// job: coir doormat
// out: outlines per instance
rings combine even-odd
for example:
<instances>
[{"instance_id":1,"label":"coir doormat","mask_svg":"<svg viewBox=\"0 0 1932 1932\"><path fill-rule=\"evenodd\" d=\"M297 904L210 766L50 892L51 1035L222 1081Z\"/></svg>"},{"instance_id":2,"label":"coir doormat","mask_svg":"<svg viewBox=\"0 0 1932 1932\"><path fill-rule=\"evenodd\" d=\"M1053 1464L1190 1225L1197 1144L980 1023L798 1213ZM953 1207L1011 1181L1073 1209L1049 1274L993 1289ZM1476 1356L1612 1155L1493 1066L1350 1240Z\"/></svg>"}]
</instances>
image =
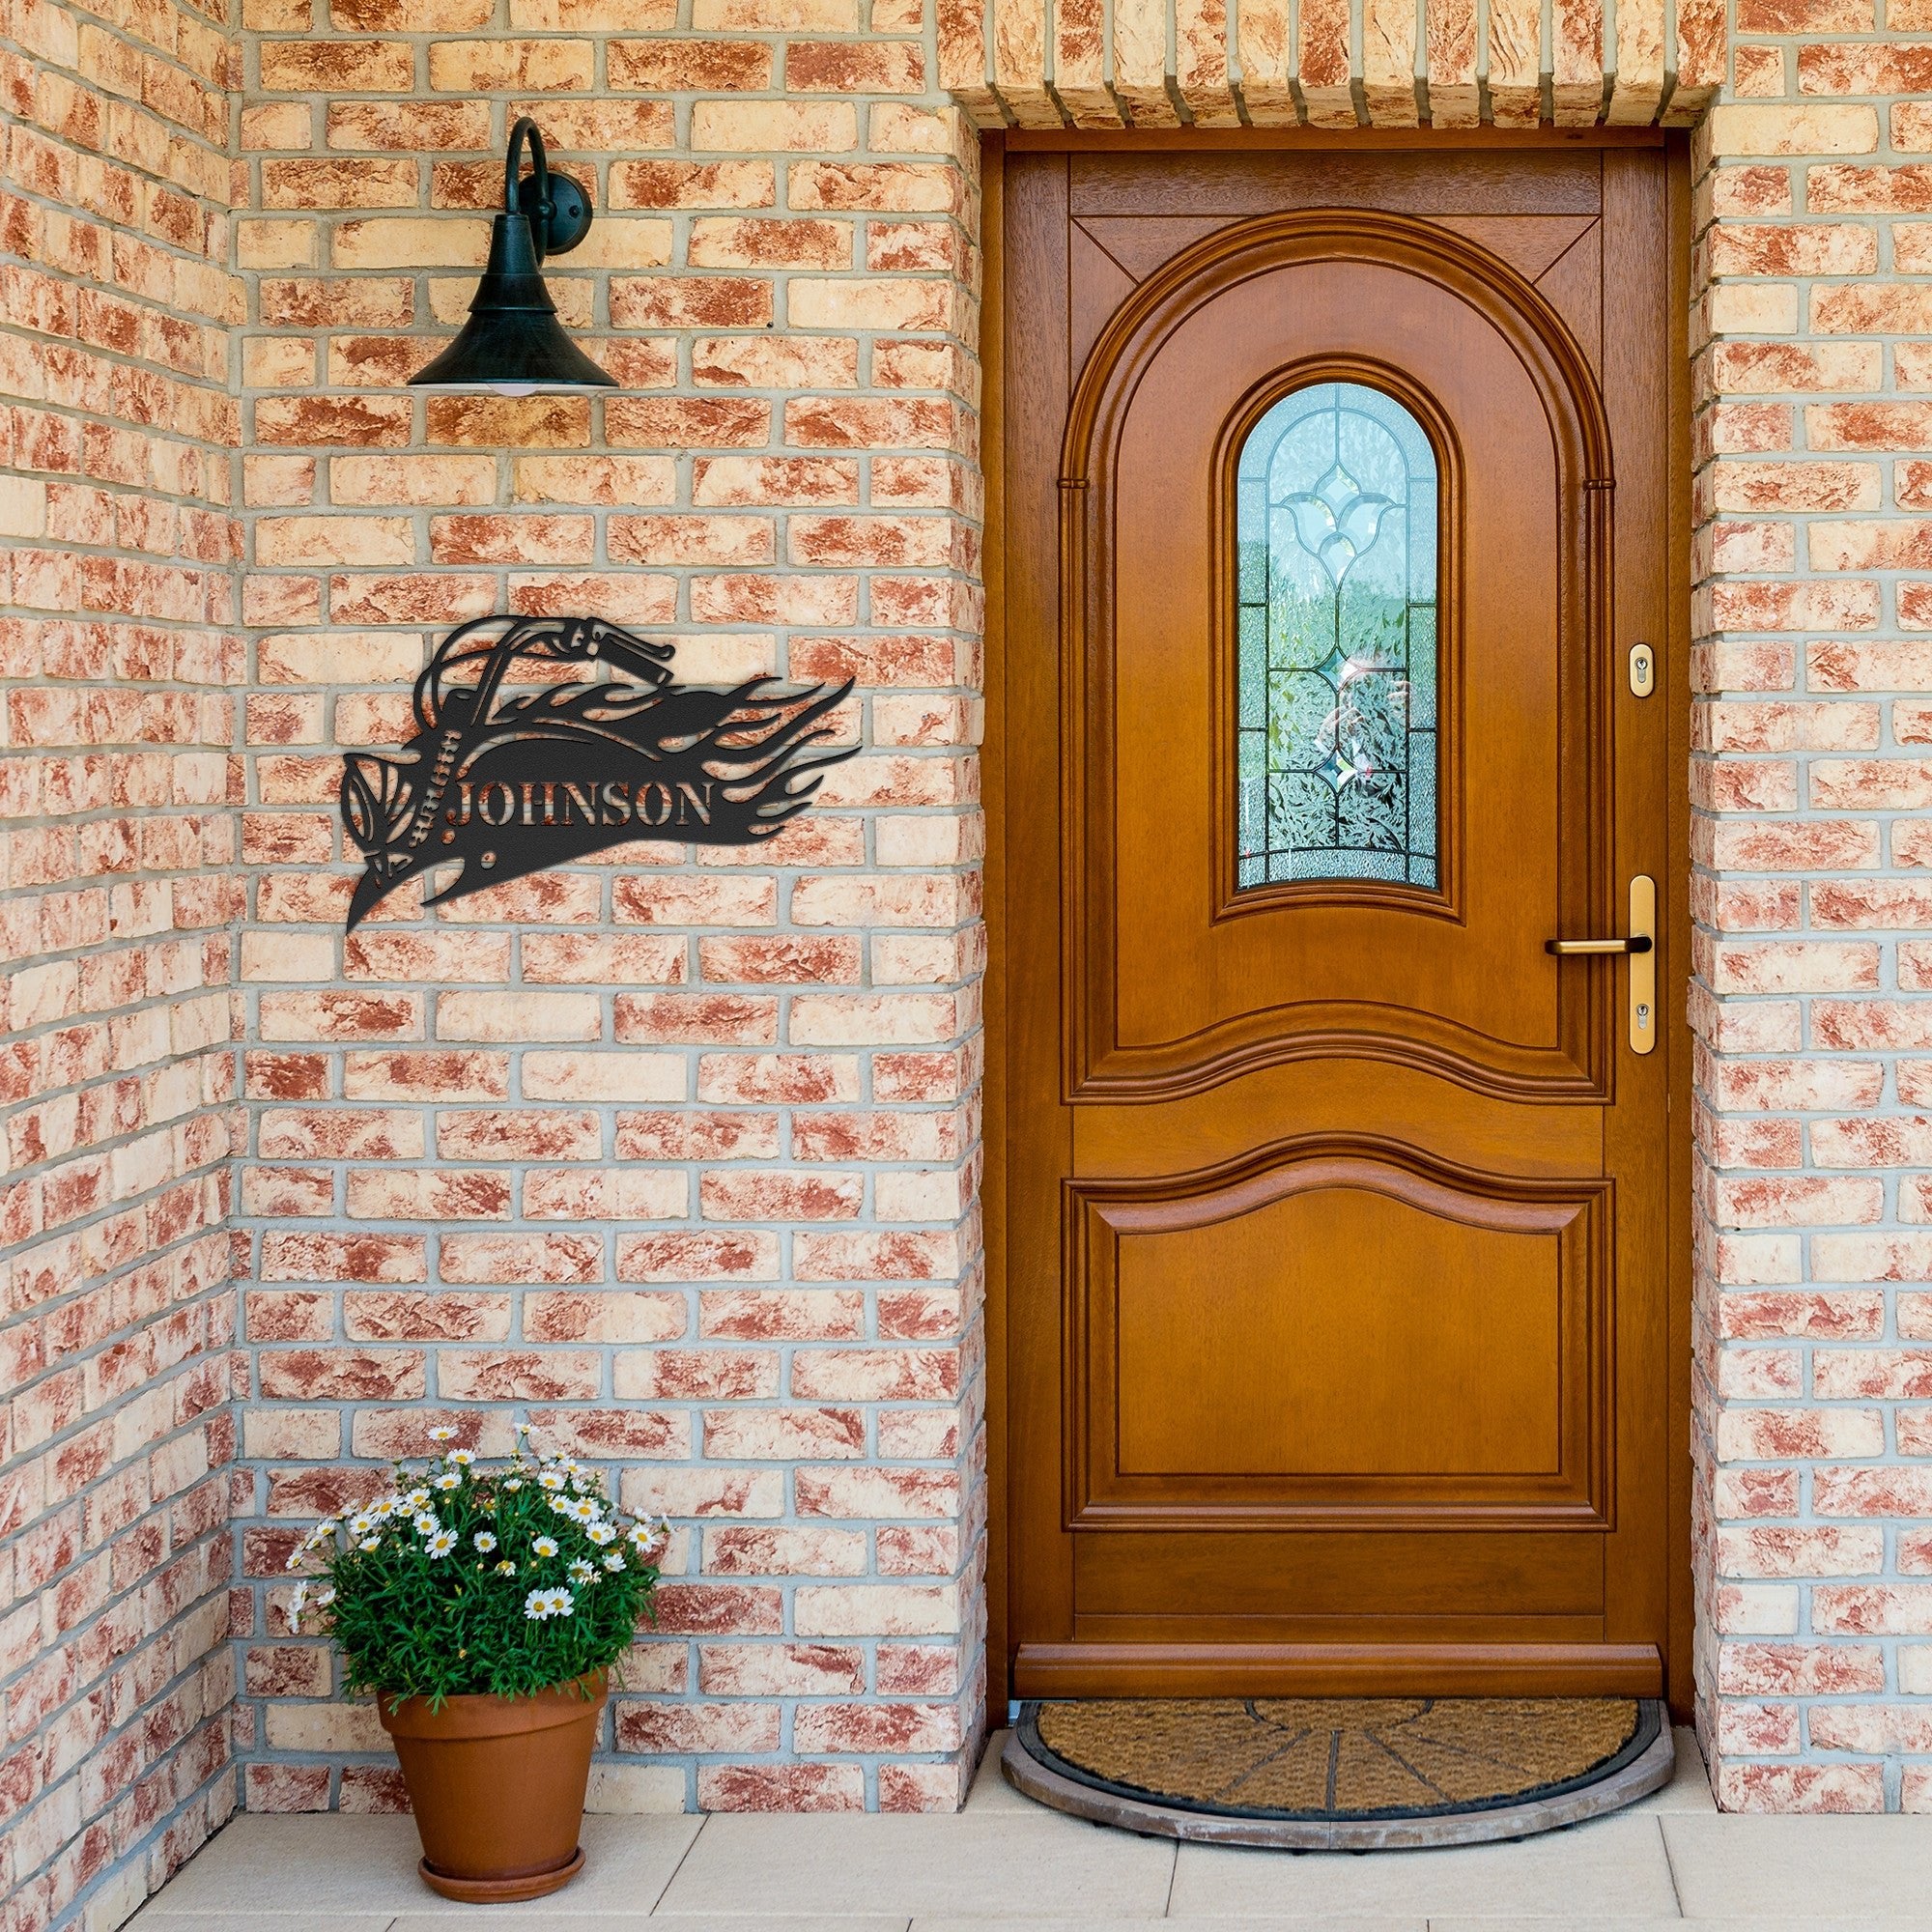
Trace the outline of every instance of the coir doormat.
<instances>
[{"instance_id":1,"label":"coir doormat","mask_svg":"<svg viewBox=\"0 0 1932 1932\"><path fill-rule=\"evenodd\" d=\"M1009 1781L1044 1804L1104 1822L1173 1836L1302 1849L1396 1848L1522 1836L1621 1807L1667 1781L1674 1759L1670 1729L1662 1704L1648 1699L1480 1698L1094 1699L1025 1704L1003 1765Z\"/></svg>"}]
</instances>

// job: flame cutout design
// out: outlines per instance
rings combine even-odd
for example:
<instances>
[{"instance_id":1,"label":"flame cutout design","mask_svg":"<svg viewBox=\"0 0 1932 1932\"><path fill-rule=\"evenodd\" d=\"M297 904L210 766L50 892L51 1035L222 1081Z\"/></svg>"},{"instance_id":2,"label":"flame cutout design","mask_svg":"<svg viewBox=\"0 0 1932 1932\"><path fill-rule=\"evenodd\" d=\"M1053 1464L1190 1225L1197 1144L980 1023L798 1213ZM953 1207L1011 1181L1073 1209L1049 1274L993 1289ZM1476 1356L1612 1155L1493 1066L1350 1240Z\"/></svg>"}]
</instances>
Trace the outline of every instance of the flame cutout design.
<instances>
[{"instance_id":1,"label":"flame cutout design","mask_svg":"<svg viewBox=\"0 0 1932 1932\"><path fill-rule=\"evenodd\" d=\"M346 755L339 795L346 830L366 860L348 911L350 930L399 885L436 867L459 868L424 904L437 904L637 838L717 844L756 845L810 805L827 768L855 754L857 745L821 749L852 682L797 689L761 676L727 690L676 685L669 668L673 646L644 639L601 619L498 617L467 623L444 639L413 688L412 710L418 729L395 757L356 752ZM520 666L552 681L504 689Z\"/></svg>"}]
</instances>

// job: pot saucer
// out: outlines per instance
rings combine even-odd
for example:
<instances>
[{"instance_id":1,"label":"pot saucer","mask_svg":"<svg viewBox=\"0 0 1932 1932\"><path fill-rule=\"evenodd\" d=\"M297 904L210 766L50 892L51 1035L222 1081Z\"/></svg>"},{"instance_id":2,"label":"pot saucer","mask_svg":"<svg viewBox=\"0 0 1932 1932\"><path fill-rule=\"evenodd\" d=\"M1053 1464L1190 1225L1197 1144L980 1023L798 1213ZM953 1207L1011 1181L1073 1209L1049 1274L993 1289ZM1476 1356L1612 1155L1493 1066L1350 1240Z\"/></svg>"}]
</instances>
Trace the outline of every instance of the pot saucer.
<instances>
[{"instance_id":1,"label":"pot saucer","mask_svg":"<svg viewBox=\"0 0 1932 1932\"><path fill-rule=\"evenodd\" d=\"M583 1850L580 1845L566 1863L540 1871L488 1878L470 1878L445 1873L431 1865L427 1858L419 1859L418 1871L425 1883L439 1894L457 1901L481 1903L525 1901L560 1889L582 1869L585 1861Z\"/></svg>"}]
</instances>

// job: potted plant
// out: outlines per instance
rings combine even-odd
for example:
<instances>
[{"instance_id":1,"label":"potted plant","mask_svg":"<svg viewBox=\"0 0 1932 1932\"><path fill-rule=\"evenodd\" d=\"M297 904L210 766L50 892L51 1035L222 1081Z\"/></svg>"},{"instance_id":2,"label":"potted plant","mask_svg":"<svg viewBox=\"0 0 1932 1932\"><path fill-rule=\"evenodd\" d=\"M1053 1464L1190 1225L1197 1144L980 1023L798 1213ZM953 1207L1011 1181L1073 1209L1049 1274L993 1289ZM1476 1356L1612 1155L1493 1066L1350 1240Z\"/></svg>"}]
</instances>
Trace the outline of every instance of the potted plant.
<instances>
[{"instance_id":1,"label":"potted plant","mask_svg":"<svg viewBox=\"0 0 1932 1932\"><path fill-rule=\"evenodd\" d=\"M442 1448L422 1466L397 1462L392 1492L319 1523L290 1558L289 1569L305 1573L294 1591L290 1624L321 1618L343 1652L349 1690L375 1693L381 1719L396 1747L423 1846L420 1874L439 1894L465 1901L514 1901L541 1896L565 1885L584 1861L578 1835L610 1668L622 1657L649 1607L669 1525L635 1520L610 1504L600 1476L570 1459L535 1453L523 1427L514 1458L486 1469L469 1450ZM456 1432L438 1428L431 1436L446 1444Z\"/></svg>"}]
</instances>

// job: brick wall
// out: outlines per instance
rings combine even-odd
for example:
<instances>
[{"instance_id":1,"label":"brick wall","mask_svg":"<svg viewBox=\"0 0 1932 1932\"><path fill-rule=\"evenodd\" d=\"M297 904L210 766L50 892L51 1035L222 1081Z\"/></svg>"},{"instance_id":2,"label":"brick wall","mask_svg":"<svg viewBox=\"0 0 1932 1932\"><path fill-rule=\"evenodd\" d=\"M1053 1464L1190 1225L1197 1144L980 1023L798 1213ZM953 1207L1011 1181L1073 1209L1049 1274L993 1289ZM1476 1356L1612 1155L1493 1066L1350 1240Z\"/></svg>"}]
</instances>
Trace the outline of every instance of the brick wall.
<instances>
[{"instance_id":1,"label":"brick wall","mask_svg":"<svg viewBox=\"0 0 1932 1932\"><path fill-rule=\"evenodd\" d=\"M292 1533L447 1421L488 1450L527 1418L678 1522L663 1623L628 1666L597 1775L602 1807L951 1806L983 1718L983 1391L979 1226L977 122L1693 120L1725 82L1696 139L1696 914L1699 1720L1731 1806L1932 1809L1932 19L1922 1L1739 0L1724 43L1710 6L1554 11L1433 3L1408 43L1401 10L1251 7L1027 11L859 0L248 0L238 33L180 4L101 16L41 0L0 9L0 517L6 724L7 1426L0 1475L6 1928L113 1922L225 1812L231 1735L257 1808L392 1807L400 1798L367 1711L335 1702L327 1647L289 1634L278 1571ZM757 855L643 844L429 913L400 895L344 939L353 872L332 808L341 752L400 738L411 681L443 629L486 611L600 612L677 641L683 679L856 679L839 729L860 748L810 814ZM568 325L627 384L598 400L422 397L403 387L467 306L514 113L530 110L600 211L588 243L550 274Z\"/></svg>"},{"instance_id":2,"label":"brick wall","mask_svg":"<svg viewBox=\"0 0 1932 1932\"><path fill-rule=\"evenodd\" d=\"M1695 125L1724 79L1727 49L1726 0L935 0L938 80L984 127L1094 129L1199 128L1435 128Z\"/></svg>"},{"instance_id":3,"label":"brick wall","mask_svg":"<svg viewBox=\"0 0 1932 1932\"><path fill-rule=\"evenodd\" d=\"M227 1225L235 1067L231 1039L232 923L240 909L229 771L245 664L233 611L237 548L229 487L239 426L228 375L240 291L228 266L228 32L222 19L167 0L122 10L12 0L0 11L0 1102L9 1157L0 1199L0 1924L117 1924L231 1809L228 1470L234 1444L229 1377L235 1310Z\"/></svg>"},{"instance_id":4,"label":"brick wall","mask_svg":"<svg viewBox=\"0 0 1932 1932\"><path fill-rule=\"evenodd\" d=\"M977 871L976 137L933 94L920 7L878 0L696 0L688 21L654 0L511 0L507 32L488 0L250 0L239 260L253 272L242 356L251 680L242 843L252 896L241 942L251 1139L239 1191L249 1244L246 1571L254 1591L244 1668L247 1803L261 1808L393 1806L400 1794L371 1711L334 1703L327 1648L288 1638L278 1576L292 1531L449 1422L480 1449L505 1447L514 1419L608 1468L627 1502L678 1523L659 1632L639 1647L611 1715L595 1802L612 1807L952 1807L983 1703ZM676 643L682 679L857 680L838 728L865 749L831 775L814 810L756 852L641 844L427 913L400 895L345 941L342 919L355 871L334 810L340 751L403 736L410 685L441 629L488 611L602 614ZM637 393L594 399L427 397L401 388L467 307L499 191L508 119L526 110L600 211L588 242L549 275L568 325Z\"/></svg>"},{"instance_id":5,"label":"brick wall","mask_svg":"<svg viewBox=\"0 0 1932 1932\"><path fill-rule=\"evenodd\" d=\"M1889 0L1883 32L1871 0L1737 0L1732 93L1697 139L1700 312L1693 863L1697 943L1699 1224L1697 1411L1700 1723L1718 1760L1721 1802L1739 1808L1932 1810L1932 847L1924 816L1932 782L1932 14L1914 0Z\"/></svg>"}]
</instances>

